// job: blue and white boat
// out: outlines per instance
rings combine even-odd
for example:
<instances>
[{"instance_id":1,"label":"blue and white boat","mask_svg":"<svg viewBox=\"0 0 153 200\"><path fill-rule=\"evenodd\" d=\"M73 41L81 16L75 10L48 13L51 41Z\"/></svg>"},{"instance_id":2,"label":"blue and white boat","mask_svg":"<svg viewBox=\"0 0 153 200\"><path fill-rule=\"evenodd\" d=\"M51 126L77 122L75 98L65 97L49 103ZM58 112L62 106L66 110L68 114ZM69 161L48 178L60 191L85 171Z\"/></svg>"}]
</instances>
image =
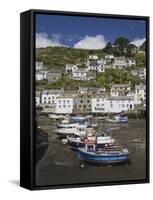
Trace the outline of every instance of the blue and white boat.
<instances>
[{"instance_id":1,"label":"blue and white boat","mask_svg":"<svg viewBox=\"0 0 153 200\"><path fill-rule=\"evenodd\" d=\"M128 117L123 114L121 114L113 116L113 118L109 118L105 120L111 123L124 123L128 122Z\"/></svg>"},{"instance_id":2,"label":"blue and white boat","mask_svg":"<svg viewBox=\"0 0 153 200\"><path fill-rule=\"evenodd\" d=\"M115 147L108 148L98 149L97 150L96 145L92 144L88 144L84 147L86 148L77 148L76 150L79 160L86 162L89 162L99 164L111 164L127 162L129 159L129 153L128 149L121 147L113 146Z\"/></svg>"}]
</instances>

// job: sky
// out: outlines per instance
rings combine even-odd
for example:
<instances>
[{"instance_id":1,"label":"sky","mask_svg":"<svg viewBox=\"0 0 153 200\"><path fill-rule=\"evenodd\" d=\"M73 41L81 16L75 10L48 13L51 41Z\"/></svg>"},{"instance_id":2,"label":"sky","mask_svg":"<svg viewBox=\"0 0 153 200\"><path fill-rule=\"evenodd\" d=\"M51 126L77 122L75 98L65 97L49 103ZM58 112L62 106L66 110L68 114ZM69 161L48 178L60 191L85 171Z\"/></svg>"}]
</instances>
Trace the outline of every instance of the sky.
<instances>
[{"instance_id":1,"label":"sky","mask_svg":"<svg viewBox=\"0 0 153 200\"><path fill-rule=\"evenodd\" d=\"M103 18L99 18L75 16L64 16L56 15L36 14L36 48L42 47L53 46L62 46L74 48L91 49L103 49L108 42L114 43L115 39L119 37L125 37L129 39L131 43L132 43L139 47L145 40L146 36L146 22L142 20L124 19Z\"/></svg>"}]
</instances>

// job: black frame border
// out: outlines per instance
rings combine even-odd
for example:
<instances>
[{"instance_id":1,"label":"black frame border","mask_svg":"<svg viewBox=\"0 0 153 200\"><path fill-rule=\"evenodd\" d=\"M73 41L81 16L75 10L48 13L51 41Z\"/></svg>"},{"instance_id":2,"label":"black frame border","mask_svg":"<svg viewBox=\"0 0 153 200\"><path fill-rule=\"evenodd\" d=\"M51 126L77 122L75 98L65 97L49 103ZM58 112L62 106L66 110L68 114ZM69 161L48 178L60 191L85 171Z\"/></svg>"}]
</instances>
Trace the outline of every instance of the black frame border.
<instances>
[{"instance_id":1,"label":"black frame border","mask_svg":"<svg viewBox=\"0 0 153 200\"><path fill-rule=\"evenodd\" d=\"M78 12L63 11L43 10L37 10L33 9L20 14L20 68L21 66L20 75L20 117L20 168L20 186L32 190L54 189L65 188L73 188L97 186L122 185L128 184L149 183L150 179L150 144L149 137L150 115L149 111L150 97L149 92L150 90L149 81L150 83L149 68L150 63L149 50L150 37L149 32L149 16L139 16L111 14L90 13ZM54 185L38 186L35 182L36 178L35 173L35 132L36 128L35 119L35 28L36 16L37 14L48 15L73 16L85 17L102 18L125 19L142 20L146 21L146 107L147 105L146 112L146 179L133 180L117 181L85 183L67 184ZM26 80L27 86L25 83Z\"/></svg>"}]
</instances>

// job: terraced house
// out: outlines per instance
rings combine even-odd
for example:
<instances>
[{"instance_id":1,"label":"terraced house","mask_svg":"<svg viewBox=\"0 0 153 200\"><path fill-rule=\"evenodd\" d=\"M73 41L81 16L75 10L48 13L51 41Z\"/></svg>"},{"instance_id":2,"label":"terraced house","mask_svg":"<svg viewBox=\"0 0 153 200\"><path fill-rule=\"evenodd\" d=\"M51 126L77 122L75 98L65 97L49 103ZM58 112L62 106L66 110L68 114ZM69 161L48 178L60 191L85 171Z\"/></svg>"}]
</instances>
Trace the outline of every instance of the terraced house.
<instances>
[{"instance_id":1,"label":"terraced house","mask_svg":"<svg viewBox=\"0 0 153 200\"><path fill-rule=\"evenodd\" d=\"M56 99L56 106L55 113L60 114L69 114L73 113L74 105L74 99L72 95L63 95L65 94L58 96Z\"/></svg>"},{"instance_id":2,"label":"terraced house","mask_svg":"<svg viewBox=\"0 0 153 200\"><path fill-rule=\"evenodd\" d=\"M85 94L83 95L79 95L75 98L74 111L76 113L84 113L91 112L92 108L91 110L92 107L91 105L92 103L91 98L93 98L89 95Z\"/></svg>"}]
</instances>

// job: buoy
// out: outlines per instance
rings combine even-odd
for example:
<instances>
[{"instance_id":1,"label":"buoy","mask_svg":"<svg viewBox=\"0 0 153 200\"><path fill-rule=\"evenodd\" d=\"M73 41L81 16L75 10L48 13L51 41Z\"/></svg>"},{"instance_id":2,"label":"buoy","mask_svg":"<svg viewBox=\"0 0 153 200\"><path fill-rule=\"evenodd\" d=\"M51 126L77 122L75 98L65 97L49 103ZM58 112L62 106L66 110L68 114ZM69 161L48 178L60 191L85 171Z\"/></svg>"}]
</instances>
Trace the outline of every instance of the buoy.
<instances>
[{"instance_id":1,"label":"buoy","mask_svg":"<svg viewBox=\"0 0 153 200\"><path fill-rule=\"evenodd\" d=\"M80 166L82 167L80 168L84 168L85 166L84 162L82 162Z\"/></svg>"},{"instance_id":2,"label":"buoy","mask_svg":"<svg viewBox=\"0 0 153 200\"><path fill-rule=\"evenodd\" d=\"M62 139L61 142L62 140L62 144L67 144L68 143L68 139Z\"/></svg>"}]
</instances>

